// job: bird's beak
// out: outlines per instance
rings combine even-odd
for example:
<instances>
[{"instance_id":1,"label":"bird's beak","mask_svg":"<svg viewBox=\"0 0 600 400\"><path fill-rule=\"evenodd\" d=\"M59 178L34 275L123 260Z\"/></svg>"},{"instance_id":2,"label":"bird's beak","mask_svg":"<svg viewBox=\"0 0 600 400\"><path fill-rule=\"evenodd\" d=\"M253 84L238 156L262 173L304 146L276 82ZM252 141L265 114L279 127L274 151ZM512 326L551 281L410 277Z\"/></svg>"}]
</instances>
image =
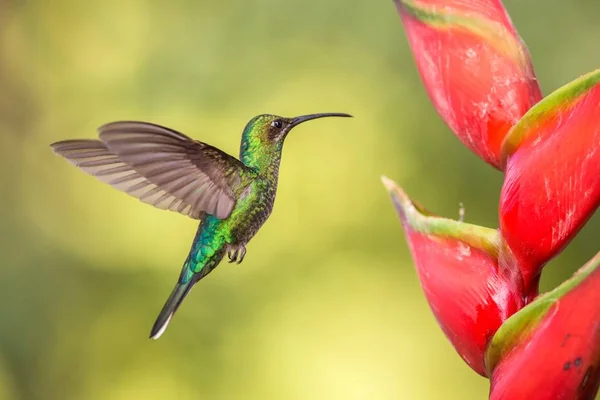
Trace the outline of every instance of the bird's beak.
<instances>
[{"instance_id":1,"label":"bird's beak","mask_svg":"<svg viewBox=\"0 0 600 400\"><path fill-rule=\"evenodd\" d=\"M327 117L351 117L353 116L348 114L342 113L320 113L318 114L312 114L300 116L293 118L289 127L290 129L304 122L315 119Z\"/></svg>"}]
</instances>

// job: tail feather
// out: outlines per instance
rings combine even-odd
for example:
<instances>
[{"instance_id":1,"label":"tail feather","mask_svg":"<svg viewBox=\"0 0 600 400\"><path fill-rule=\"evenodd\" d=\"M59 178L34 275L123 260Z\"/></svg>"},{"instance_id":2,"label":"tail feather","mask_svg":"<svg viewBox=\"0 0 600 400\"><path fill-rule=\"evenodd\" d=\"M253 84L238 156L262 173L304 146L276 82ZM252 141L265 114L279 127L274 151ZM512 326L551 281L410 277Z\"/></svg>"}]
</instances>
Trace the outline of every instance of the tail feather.
<instances>
[{"instance_id":1,"label":"tail feather","mask_svg":"<svg viewBox=\"0 0 600 400\"><path fill-rule=\"evenodd\" d=\"M157 339L163 334L172 318L175 313L194 285L200 280L207 276L220 262L224 256L225 252L225 248L221 247L209 257L204 258L196 256L198 249L192 249L182 269L178 282L169 297L158 316L158 317L151 330L150 339ZM201 225L198 232L201 232Z\"/></svg>"},{"instance_id":2,"label":"tail feather","mask_svg":"<svg viewBox=\"0 0 600 400\"><path fill-rule=\"evenodd\" d=\"M193 286L194 281L192 280L186 283L178 283L173 290L158 316L158 317L152 328L150 335L150 339L158 339L163 334L174 314Z\"/></svg>"}]
</instances>

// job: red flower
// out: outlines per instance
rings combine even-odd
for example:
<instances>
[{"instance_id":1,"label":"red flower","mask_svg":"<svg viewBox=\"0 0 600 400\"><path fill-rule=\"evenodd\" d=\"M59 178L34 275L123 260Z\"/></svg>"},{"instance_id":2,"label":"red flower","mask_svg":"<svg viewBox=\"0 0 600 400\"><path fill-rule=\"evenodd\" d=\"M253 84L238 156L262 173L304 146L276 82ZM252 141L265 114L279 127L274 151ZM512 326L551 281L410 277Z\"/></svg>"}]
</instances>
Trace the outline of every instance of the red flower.
<instances>
[{"instance_id":1,"label":"red flower","mask_svg":"<svg viewBox=\"0 0 600 400\"><path fill-rule=\"evenodd\" d=\"M496 331L505 320L524 305L517 282L521 279L499 271L498 257L499 238L498 231L457 221L433 216L411 201L405 193L392 181L384 177L383 181L391 195L404 227L420 281L428 302L440 326L459 354L478 374L485 375L484 352L487 344Z\"/></svg>"},{"instance_id":2,"label":"red flower","mask_svg":"<svg viewBox=\"0 0 600 400\"><path fill-rule=\"evenodd\" d=\"M538 298L507 320L494 336L486 355L487 370L491 378L490 400L558 400L593 400L600 384L600 267L600 253L569 280L554 290Z\"/></svg>"},{"instance_id":3,"label":"red flower","mask_svg":"<svg viewBox=\"0 0 600 400\"><path fill-rule=\"evenodd\" d=\"M401 18L424 85L436 109L458 138L485 161L497 168L502 168L500 150L505 135L527 110L540 100L541 94L530 59L528 51L511 22L500 0L394 0Z\"/></svg>"},{"instance_id":4,"label":"red flower","mask_svg":"<svg viewBox=\"0 0 600 400\"><path fill-rule=\"evenodd\" d=\"M502 236L512 251L521 269L526 291L536 292L539 274L544 264L562 250L597 209L600 203L600 70L583 76L546 97L530 110L510 131L502 147L503 160L506 165L505 178L500 200L500 228Z\"/></svg>"}]
</instances>

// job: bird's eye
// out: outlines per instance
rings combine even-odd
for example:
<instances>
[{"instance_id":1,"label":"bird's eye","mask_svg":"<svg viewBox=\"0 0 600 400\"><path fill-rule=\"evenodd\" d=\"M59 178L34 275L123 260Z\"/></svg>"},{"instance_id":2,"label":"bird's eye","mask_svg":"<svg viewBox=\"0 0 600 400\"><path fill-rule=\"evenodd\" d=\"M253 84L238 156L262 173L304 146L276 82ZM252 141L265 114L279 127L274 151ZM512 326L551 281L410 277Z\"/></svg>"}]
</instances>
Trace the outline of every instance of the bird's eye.
<instances>
[{"instance_id":1,"label":"bird's eye","mask_svg":"<svg viewBox=\"0 0 600 400\"><path fill-rule=\"evenodd\" d=\"M283 125L281 121L280 120L276 120L271 123L271 126L277 129L281 129Z\"/></svg>"}]
</instances>

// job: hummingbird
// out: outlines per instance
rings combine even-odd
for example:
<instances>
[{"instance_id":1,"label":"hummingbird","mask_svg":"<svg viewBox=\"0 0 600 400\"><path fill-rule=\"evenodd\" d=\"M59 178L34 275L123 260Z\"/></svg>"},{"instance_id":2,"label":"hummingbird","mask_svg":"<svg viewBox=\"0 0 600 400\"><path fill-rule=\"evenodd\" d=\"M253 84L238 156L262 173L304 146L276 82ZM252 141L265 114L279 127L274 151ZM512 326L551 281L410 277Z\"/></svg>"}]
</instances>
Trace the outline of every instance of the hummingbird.
<instances>
[{"instance_id":1,"label":"hummingbird","mask_svg":"<svg viewBox=\"0 0 600 400\"><path fill-rule=\"evenodd\" d=\"M158 208L177 212L200 221L192 245L175 286L159 314L151 330L150 339L158 339L164 332L175 313L194 285L216 268L227 254L230 262L242 263L246 254L246 245L270 216L275 201L283 144L289 132L303 122L325 117L352 117L344 113L319 113L289 118L268 114L258 115L249 121L243 131L238 159L209 144L195 140L175 130L156 124L138 121L122 121L109 123L98 128L98 139L80 139L59 141L50 145L54 151L82 170L121 191Z\"/></svg>"}]
</instances>

